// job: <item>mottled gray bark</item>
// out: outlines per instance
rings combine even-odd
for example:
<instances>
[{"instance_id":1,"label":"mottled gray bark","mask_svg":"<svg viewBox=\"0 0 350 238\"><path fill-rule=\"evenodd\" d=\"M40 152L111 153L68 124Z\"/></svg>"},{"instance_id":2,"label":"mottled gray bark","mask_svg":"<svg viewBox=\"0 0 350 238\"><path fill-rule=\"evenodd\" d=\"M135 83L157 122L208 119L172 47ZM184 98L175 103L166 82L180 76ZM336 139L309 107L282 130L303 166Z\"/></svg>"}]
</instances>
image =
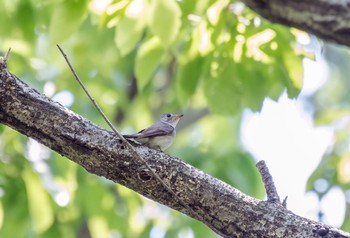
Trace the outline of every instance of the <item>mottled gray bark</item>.
<instances>
[{"instance_id":1,"label":"mottled gray bark","mask_svg":"<svg viewBox=\"0 0 350 238\"><path fill-rule=\"evenodd\" d=\"M123 142L110 132L101 128L34 90L7 71L5 64L0 59L0 122L36 140L85 168L89 172L106 178L129 188L155 201L177 210L203 222L223 237L320 237L320 233L326 235L322 237L350 237L347 233L298 216L287 210L277 203L259 201L242 193L229 185L195 168L178 158L170 156L164 153L141 146L135 147L137 151L166 183L192 210L190 211L175 199L152 175L146 168L143 163L136 159L123 143Z\"/></svg>"},{"instance_id":2,"label":"mottled gray bark","mask_svg":"<svg viewBox=\"0 0 350 238\"><path fill-rule=\"evenodd\" d=\"M284 25L297 28L313 34L325 40L345 45L350 46L350 0L306 0L302 1L288 0L243 0L241 1L265 18L273 22L280 23Z\"/></svg>"}]
</instances>

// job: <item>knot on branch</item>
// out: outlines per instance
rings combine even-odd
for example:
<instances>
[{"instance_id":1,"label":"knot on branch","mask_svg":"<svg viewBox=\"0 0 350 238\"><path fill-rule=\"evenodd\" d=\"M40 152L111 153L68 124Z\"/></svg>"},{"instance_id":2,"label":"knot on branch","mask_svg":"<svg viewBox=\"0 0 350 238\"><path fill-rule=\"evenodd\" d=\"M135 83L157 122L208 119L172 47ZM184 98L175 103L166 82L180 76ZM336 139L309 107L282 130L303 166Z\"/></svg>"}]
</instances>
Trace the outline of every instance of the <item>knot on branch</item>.
<instances>
[{"instance_id":1,"label":"knot on branch","mask_svg":"<svg viewBox=\"0 0 350 238\"><path fill-rule=\"evenodd\" d=\"M152 179L153 178L153 174L152 173L149 169L145 167L141 167L140 170L140 172L138 174L138 178L141 180L146 182Z\"/></svg>"},{"instance_id":2,"label":"knot on branch","mask_svg":"<svg viewBox=\"0 0 350 238\"><path fill-rule=\"evenodd\" d=\"M341 237L341 235L338 231L334 230L331 229L325 226L317 225L316 224L312 231L314 233L315 233L321 237L332 237L336 238Z\"/></svg>"}]
</instances>

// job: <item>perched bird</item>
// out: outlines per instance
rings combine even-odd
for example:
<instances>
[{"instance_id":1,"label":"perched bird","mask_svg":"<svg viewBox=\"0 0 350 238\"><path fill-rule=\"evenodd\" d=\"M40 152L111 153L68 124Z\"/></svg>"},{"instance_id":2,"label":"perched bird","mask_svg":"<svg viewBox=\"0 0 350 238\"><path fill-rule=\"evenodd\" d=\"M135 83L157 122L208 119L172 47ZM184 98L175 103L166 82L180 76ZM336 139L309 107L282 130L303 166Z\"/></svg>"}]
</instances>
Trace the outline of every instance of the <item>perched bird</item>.
<instances>
[{"instance_id":1,"label":"perched bird","mask_svg":"<svg viewBox=\"0 0 350 238\"><path fill-rule=\"evenodd\" d=\"M177 124L183 115L183 114L164 113L159 120L149 127L142 130L135 134L123 135L125 139L133 139L139 143L147 146L154 149L159 149L163 151L170 147L173 142L176 135L176 131L175 128Z\"/></svg>"}]
</instances>

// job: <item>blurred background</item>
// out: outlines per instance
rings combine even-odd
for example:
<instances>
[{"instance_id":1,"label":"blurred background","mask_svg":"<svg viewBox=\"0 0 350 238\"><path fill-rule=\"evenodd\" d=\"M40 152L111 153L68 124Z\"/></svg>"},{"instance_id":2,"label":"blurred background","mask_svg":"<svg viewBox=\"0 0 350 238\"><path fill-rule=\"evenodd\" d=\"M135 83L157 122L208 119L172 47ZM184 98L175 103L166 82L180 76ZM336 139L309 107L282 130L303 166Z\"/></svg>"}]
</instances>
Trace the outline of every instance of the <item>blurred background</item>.
<instances>
[{"instance_id":1,"label":"blurred background","mask_svg":"<svg viewBox=\"0 0 350 238\"><path fill-rule=\"evenodd\" d=\"M56 45L60 44L67 54L75 69L103 110L121 133L135 132L151 124L164 112L180 112L186 115L179 125L176 141L167 153L177 157L255 198L265 199L265 192L254 163L262 159L267 162L281 197L288 196L288 208L297 214L350 231L349 203L350 159L350 107L349 52L348 48L327 44L299 30L271 23L261 18L238 1L220 0L189 1L147 0L2 0L0 4L0 50L3 56L10 46L12 49L8 64L9 70L30 86L104 128L108 127L75 81ZM100 238L149 237L153 238L174 237L219 237L203 224L184 215L147 199L129 189L89 173L69 160L4 125L0 125L0 237L84 237Z\"/></svg>"}]
</instances>

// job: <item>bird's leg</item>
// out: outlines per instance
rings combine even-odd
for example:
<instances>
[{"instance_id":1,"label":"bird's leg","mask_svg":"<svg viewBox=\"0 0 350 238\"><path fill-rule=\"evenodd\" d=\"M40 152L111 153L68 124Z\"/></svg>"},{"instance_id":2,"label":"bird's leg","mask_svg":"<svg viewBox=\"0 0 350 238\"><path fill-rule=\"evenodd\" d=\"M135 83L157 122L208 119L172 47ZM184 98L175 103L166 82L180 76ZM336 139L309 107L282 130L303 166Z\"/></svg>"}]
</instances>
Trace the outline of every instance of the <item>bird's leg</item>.
<instances>
[{"instance_id":1,"label":"bird's leg","mask_svg":"<svg viewBox=\"0 0 350 238\"><path fill-rule=\"evenodd\" d=\"M162 152L163 152L163 151L160 146L158 146L158 150Z\"/></svg>"}]
</instances>

